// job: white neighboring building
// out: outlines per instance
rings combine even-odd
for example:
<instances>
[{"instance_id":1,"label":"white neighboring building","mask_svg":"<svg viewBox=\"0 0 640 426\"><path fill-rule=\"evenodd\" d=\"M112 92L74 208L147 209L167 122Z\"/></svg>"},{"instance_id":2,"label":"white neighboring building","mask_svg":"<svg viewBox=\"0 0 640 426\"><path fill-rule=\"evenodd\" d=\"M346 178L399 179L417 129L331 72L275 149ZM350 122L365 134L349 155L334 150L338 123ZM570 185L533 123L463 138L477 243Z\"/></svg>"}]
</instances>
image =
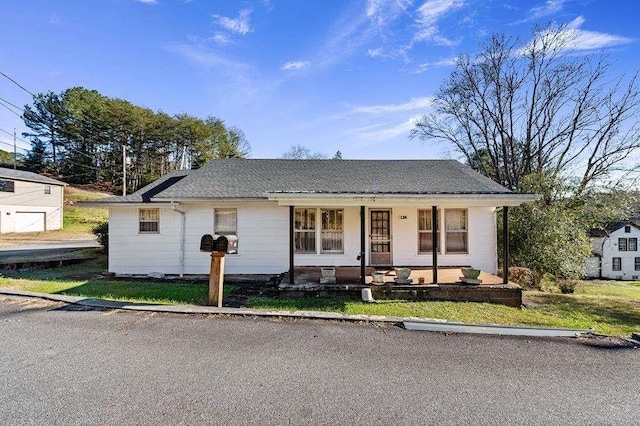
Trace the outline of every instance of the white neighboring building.
<instances>
[{"instance_id":1,"label":"white neighboring building","mask_svg":"<svg viewBox=\"0 0 640 426\"><path fill-rule=\"evenodd\" d=\"M633 222L629 221L627 222L620 222L607 226L606 231L600 235L592 235L591 240L594 254L600 258L600 277L604 278L620 280L640 280L640 251L638 245L640 238L640 227ZM592 271L588 276L597 277Z\"/></svg>"},{"instance_id":2,"label":"white neighboring building","mask_svg":"<svg viewBox=\"0 0 640 426\"><path fill-rule=\"evenodd\" d=\"M537 195L514 193L456 161L448 160L317 160L221 159L212 161L199 170L173 172L132 194L85 202L81 205L109 207L109 271L118 274L147 274L155 271L170 274L208 274L210 266L210 255L199 251L200 238L205 234L232 235L230 240L237 241L237 253L227 255L225 269L230 274L273 274L285 272L295 266L432 266L434 260L441 266L472 266L493 274L497 270L496 211L504 206L516 206L536 199ZM434 221L437 225L435 256L432 250Z\"/></svg>"},{"instance_id":3,"label":"white neighboring building","mask_svg":"<svg viewBox=\"0 0 640 426\"><path fill-rule=\"evenodd\" d=\"M5 168L0 168L0 233L27 232L37 232L61 229L63 225L63 207L64 187L66 183L30 172Z\"/></svg>"}]
</instances>

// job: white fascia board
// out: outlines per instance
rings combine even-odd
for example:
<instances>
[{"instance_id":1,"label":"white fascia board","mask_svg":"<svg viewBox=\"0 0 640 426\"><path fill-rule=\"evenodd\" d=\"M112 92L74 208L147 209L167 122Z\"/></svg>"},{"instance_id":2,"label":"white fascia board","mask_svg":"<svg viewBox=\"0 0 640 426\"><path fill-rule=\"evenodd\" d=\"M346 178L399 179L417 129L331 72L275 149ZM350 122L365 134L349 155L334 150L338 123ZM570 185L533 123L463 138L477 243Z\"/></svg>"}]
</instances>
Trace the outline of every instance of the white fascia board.
<instances>
[{"instance_id":1,"label":"white fascia board","mask_svg":"<svg viewBox=\"0 0 640 426\"><path fill-rule=\"evenodd\" d=\"M414 205L418 204L444 206L494 207L507 206L518 206L524 203L536 201L542 197L537 194L516 194L512 193L504 194L379 194L373 195L353 194L314 194L310 193L290 194L276 194L272 193L268 195L269 200L277 201L279 205L288 206L333 206L337 205L344 206L367 206Z\"/></svg>"},{"instance_id":2,"label":"white fascia board","mask_svg":"<svg viewBox=\"0 0 640 426\"><path fill-rule=\"evenodd\" d=\"M95 203L77 203L76 205L80 207L89 208L100 208L129 207L140 207L144 208L167 207L171 207L172 203L170 202L164 202L160 203L156 202L123 202L117 203L113 202L109 203L101 203L97 202Z\"/></svg>"}]
</instances>

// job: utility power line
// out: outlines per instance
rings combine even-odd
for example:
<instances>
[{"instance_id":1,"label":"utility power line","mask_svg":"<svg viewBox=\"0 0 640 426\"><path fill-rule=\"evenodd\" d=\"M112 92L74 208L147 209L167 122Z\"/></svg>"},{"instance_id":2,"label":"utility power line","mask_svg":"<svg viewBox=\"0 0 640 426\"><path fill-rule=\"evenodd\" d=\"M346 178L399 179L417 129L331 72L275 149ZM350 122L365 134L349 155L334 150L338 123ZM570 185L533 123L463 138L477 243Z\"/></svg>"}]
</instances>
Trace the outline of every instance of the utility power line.
<instances>
[{"instance_id":1,"label":"utility power line","mask_svg":"<svg viewBox=\"0 0 640 426\"><path fill-rule=\"evenodd\" d=\"M6 74L4 72L0 71L0 75L4 76L6 78L20 88L32 96L35 96L32 92L27 89L12 78Z\"/></svg>"}]
</instances>

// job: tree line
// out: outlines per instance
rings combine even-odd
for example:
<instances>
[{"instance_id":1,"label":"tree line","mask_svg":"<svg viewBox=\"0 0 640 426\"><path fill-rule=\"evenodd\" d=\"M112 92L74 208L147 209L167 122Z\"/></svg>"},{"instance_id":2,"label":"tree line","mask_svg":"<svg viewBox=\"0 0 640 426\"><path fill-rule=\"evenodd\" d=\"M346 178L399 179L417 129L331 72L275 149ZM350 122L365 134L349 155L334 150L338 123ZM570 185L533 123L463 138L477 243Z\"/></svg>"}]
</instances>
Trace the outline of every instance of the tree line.
<instances>
[{"instance_id":1,"label":"tree line","mask_svg":"<svg viewBox=\"0 0 640 426\"><path fill-rule=\"evenodd\" d=\"M186 114L171 115L135 105L123 99L107 97L94 90L75 86L60 93L48 92L34 95L32 105L25 105L23 119L28 131L22 134L30 139L32 147L23 162L26 167L37 173L47 172L64 178L66 182L81 184L108 182L129 192L137 189L173 170L198 168L215 158L243 158L250 154L251 148L242 130L234 127L227 127L221 119L211 116L203 119Z\"/></svg>"}]
</instances>

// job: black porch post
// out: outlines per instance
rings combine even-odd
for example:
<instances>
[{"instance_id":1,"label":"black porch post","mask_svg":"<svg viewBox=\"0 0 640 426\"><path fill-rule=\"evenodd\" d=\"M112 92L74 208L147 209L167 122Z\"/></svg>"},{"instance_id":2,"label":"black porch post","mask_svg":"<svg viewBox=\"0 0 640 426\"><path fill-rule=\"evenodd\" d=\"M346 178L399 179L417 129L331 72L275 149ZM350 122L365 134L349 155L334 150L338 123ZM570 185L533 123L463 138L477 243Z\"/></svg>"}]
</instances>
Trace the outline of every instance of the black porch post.
<instances>
[{"instance_id":1,"label":"black porch post","mask_svg":"<svg viewBox=\"0 0 640 426\"><path fill-rule=\"evenodd\" d=\"M289 209L289 281L292 285L295 281L294 276L294 206L290 206Z\"/></svg>"},{"instance_id":2,"label":"black porch post","mask_svg":"<svg viewBox=\"0 0 640 426\"><path fill-rule=\"evenodd\" d=\"M437 228L438 230L437 215L437 206L432 206L432 220L431 218L432 226L432 264L433 280L433 284L438 284L438 265L437 261L438 255L438 235Z\"/></svg>"},{"instance_id":3,"label":"black porch post","mask_svg":"<svg viewBox=\"0 0 640 426\"><path fill-rule=\"evenodd\" d=\"M365 224L366 220L365 213L365 206L361 206L360 209L360 270L360 283L365 286L365 273L366 275L365 266L365 259L366 243L365 228L366 230Z\"/></svg>"},{"instance_id":4,"label":"black porch post","mask_svg":"<svg viewBox=\"0 0 640 426\"><path fill-rule=\"evenodd\" d=\"M508 206L503 206L503 239L502 243L503 247L503 284L507 285L508 283L509 271L508 273L509 257L509 242L508 231L509 233L508 224Z\"/></svg>"}]
</instances>

